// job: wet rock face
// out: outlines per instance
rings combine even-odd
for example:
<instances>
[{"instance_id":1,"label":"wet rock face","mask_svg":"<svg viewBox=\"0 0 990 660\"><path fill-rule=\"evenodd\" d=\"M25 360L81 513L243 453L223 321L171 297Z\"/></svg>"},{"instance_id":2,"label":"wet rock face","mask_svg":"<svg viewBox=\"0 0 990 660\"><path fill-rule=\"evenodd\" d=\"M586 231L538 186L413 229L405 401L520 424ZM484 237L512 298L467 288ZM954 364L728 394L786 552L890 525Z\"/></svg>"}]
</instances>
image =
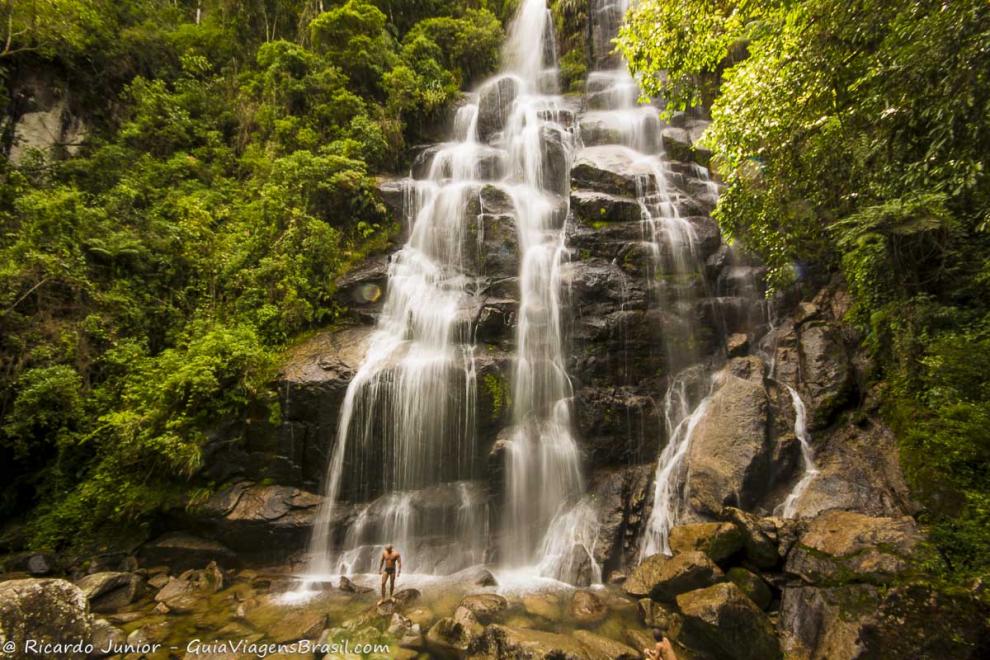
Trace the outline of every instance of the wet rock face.
<instances>
[{"instance_id":1,"label":"wet rock face","mask_svg":"<svg viewBox=\"0 0 990 660\"><path fill-rule=\"evenodd\" d=\"M598 514L599 532L594 551L594 558L603 571L603 577L620 568L634 565L642 523L648 518L651 506L653 463L633 467L598 471L589 486Z\"/></svg>"},{"instance_id":2,"label":"wet rock face","mask_svg":"<svg viewBox=\"0 0 990 660\"><path fill-rule=\"evenodd\" d=\"M212 539L207 539L182 532L169 532L142 546L139 550L138 555L142 563L149 566L168 566L174 571L183 571L201 567L212 561L228 567L236 567L242 563L238 555L222 544Z\"/></svg>"},{"instance_id":3,"label":"wet rock face","mask_svg":"<svg viewBox=\"0 0 990 660\"><path fill-rule=\"evenodd\" d=\"M810 411L809 428L813 431L826 428L843 408L855 400L858 377L851 355L858 349L858 335L841 320L846 307L845 294L833 285L822 290L813 301L800 303L794 313L763 341L773 352L776 378L798 390Z\"/></svg>"},{"instance_id":4,"label":"wet rock face","mask_svg":"<svg viewBox=\"0 0 990 660\"><path fill-rule=\"evenodd\" d=\"M23 645L26 640L34 640L40 645L75 643L85 646L92 640L93 622L86 597L81 589L62 579L22 579L0 582L0 639L5 643L14 641L18 648L12 652L4 649L4 656L17 659L38 656L24 651ZM81 660L87 657L87 651L79 649L70 649L56 655L72 660Z\"/></svg>"},{"instance_id":5,"label":"wet rock face","mask_svg":"<svg viewBox=\"0 0 990 660\"><path fill-rule=\"evenodd\" d=\"M483 142L489 142L496 133L504 129L505 123L509 116L513 102L520 91L520 83L515 77L505 76L492 81L480 91L477 123L478 139Z\"/></svg>"}]
</instances>

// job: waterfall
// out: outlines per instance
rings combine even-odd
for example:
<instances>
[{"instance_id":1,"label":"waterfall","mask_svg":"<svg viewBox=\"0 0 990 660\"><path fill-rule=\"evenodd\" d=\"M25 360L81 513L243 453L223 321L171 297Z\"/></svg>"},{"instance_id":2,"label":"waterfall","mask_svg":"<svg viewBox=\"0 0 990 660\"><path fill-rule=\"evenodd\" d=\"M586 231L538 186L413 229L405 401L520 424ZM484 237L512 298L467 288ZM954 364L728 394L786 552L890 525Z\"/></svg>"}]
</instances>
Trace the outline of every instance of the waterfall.
<instances>
[{"instance_id":1,"label":"waterfall","mask_svg":"<svg viewBox=\"0 0 990 660\"><path fill-rule=\"evenodd\" d=\"M310 573L324 574L353 569L353 558L369 543L392 542L406 547L432 522L412 511L409 492L474 476L476 374L470 324L461 310L473 284L465 253L469 223L468 203L478 193L482 147L477 140L477 105L469 104L459 110L454 129L459 140L441 146L425 179L408 183L407 214L410 224L408 241L389 264L387 296L365 358L344 397L333 450L324 484L324 501L317 516L310 548ZM360 533L359 520L351 525L340 554L335 556L332 534L345 481L350 483L350 500L380 497L383 521L373 540ZM472 536L473 560L480 560L484 548Z\"/></svg>"},{"instance_id":2,"label":"waterfall","mask_svg":"<svg viewBox=\"0 0 990 660\"><path fill-rule=\"evenodd\" d=\"M345 395L310 547L310 574L372 570L379 547L388 541L406 550L407 571L450 572L484 559L488 528L488 504L463 481L480 478L475 421L477 374L470 307L482 279L471 256L484 242L484 223L477 221L476 201L484 208L484 190L491 185L511 201L520 251L518 316L515 365L512 377L513 435L507 454L502 558L506 564L536 563L543 538L562 502L575 501L583 491L578 450L572 434L571 409L572 390L564 362L560 269L567 254L564 242L572 136L560 123L552 21L544 0L524 0L513 22L504 53L505 72L484 84L455 115L451 141L436 148L424 177L407 183L405 199L409 238L389 263L387 295L365 357ZM456 548L457 561L437 557L436 547ZM342 502L371 502L356 511Z\"/></svg>"},{"instance_id":3,"label":"waterfall","mask_svg":"<svg viewBox=\"0 0 990 660\"><path fill-rule=\"evenodd\" d=\"M794 409L795 415L794 432L800 444L803 468L803 475L786 498L780 508L782 518L794 518L797 514L797 505L801 497L811 483L819 473L814 460L814 452L811 446L811 438L807 428L807 415L806 408L798 392L789 385L785 385L790 395Z\"/></svg>"},{"instance_id":4,"label":"waterfall","mask_svg":"<svg viewBox=\"0 0 990 660\"><path fill-rule=\"evenodd\" d=\"M671 554L668 539L670 530L677 522L680 510L683 481L684 460L689 450L692 437L698 423L707 411L711 394L705 397L692 409L688 376L690 372L685 371L679 374L667 391L664 400L664 413L668 440L658 459L654 483L653 506L651 514L641 535L639 554L640 561L651 555L661 552L667 555Z\"/></svg>"},{"instance_id":5,"label":"waterfall","mask_svg":"<svg viewBox=\"0 0 990 660\"><path fill-rule=\"evenodd\" d=\"M589 110L582 115L580 126L583 141L622 157L638 172L636 191L641 210L643 243L653 259L645 277L649 297L648 304L663 312L668 321L660 347L669 378L663 405L666 444L658 456L654 480L653 509L640 536L640 558L659 552L670 553L667 536L680 514L685 461L694 430L708 408L709 396L702 395L699 379L698 327L693 315L694 306L706 292L696 230L690 219L681 216L679 191L670 183L669 163L663 149L657 107L639 103L640 91L625 62L616 56L603 54L604 43L614 37L629 6L628 0L595 0L592 4L592 36L600 69L590 73L587 84ZM707 193L718 194L705 169L691 163L690 174L705 183Z\"/></svg>"},{"instance_id":6,"label":"waterfall","mask_svg":"<svg viewBox=\"0 0 990 660\"><path fill-rule=\"evenodd\" d=\"M583 490L578 449L572 434L571 406L573 393L564 362L560 270L567 253L564 242L571 136L555 120L558 100L543 91L556 88L550 13L543 0L526 0L519 9L506 49L506 63L521 86L508 117L502 139L510 160L511 195L515 205L521 264L519 276L520 300L516 338L517 353L513 379L513 434L506 455L506 494L501 551L503 563L512 566L526 565L538 560L540 544L563 502L574 500ZM553 169L547 161L548 147L560 143L565 162Z\"/></svg>"}]
</instances>

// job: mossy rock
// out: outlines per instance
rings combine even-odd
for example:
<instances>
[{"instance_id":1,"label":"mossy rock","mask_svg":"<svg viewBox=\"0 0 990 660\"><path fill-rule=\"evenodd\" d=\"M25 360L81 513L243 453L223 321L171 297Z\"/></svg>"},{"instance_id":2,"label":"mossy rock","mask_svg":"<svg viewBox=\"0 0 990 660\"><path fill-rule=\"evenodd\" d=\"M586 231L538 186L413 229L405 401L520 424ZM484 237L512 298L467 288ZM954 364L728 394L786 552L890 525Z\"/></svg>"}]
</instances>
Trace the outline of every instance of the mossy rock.
<instances>
[{"instance_id":1,"label":"mossy rock","mask_svg":"<svg viewBox=\"0 0 990 660\"><path fill-rule=\"evenodd\" d=\"M768 585L761 577L746 569L741 567L733 567L727 573L727 578L739 587L741 591L755 603L759 607L765 611L770 605L773 597L771 589Z\"/></svg>"},{"instance_id":2,"label":"mossy rock","mask_svg":"<svg viewBox=\"0 0 990 660\"><path fill-rule=\"evenodd\" d=\"M724 561L745 548L745 537L741 529L736 525L730 522L710 522L674 526L671 530L669 540L671 549L676 553L695 551L703 552L716 562Z\"/></svg>"}]
</instances>

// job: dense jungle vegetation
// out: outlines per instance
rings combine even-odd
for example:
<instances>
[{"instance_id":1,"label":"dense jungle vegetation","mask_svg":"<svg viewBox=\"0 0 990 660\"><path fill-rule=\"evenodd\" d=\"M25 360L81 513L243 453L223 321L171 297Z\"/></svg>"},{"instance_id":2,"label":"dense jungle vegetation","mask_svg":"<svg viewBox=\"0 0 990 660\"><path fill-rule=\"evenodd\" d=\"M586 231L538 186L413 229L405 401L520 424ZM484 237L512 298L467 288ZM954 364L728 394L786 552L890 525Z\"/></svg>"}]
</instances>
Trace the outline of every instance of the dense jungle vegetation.
<instances>
[{"instance_id":1,"label":"dense jungle vegetation","mask_svg":"<svg viewBox=\"0 0 990 660\"><path fill-rule=\"evenodd\" d=\"M32 516L22 539L37 547L86 538L100 525L141 522L156 510L181 504L202 462L203 449L218 421L259 407L270 416L279 412L265 393L279 349L303 330L333 322L340 312L332 301L334 279L370 250L382 248L396 231L375 189L373 174L398 167L405 145L418 143L425 128L439 121L460 92L495 67L511 2L494 0L8 0L0 4L0 108L9 117L18 101L12 85L39 74L67 81L75 108L89 123L91 131L76 157L59 161L38 154L14 167L3 158L0 176L0 519ZM11 140L9 121L2 138Z\"/></svg>"},{"instance_id":2,"label":"dense jungle vegetation","mask_svg":"<svg viewBox=\"0 0 990 660\"><path fill-rule=\"evenodd\" d=\"M914 493L923 506L918 519L927 524L949 570L959 577L990 569L990 234L990 183L987 160L990 149L990 5L984 0L717 0L642 0L620 38L620 47L643 80L645 93L666 98L671 110L710 102L713 122L706 138L714 154L715 168L728 186L715 214L723 229L759 253L771 269L772 284L783 288L815 272L841 271L854 298L854 320L864 332L874 358L885 416L899 438L902 461Z\"/></svg>"}]
</instances>

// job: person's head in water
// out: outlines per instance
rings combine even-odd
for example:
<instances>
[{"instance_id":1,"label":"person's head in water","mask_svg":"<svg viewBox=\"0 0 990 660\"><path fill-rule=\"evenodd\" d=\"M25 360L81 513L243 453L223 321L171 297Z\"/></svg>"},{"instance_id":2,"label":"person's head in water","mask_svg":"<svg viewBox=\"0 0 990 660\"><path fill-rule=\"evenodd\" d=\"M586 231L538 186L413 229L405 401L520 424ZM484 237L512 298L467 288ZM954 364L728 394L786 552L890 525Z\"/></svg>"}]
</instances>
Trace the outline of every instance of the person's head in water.
<instances>
[{"instance_id":1,"label":"person's head in water","mask_svg":"<svg viewBox=\"0 0 990 660\"><path fill-rule=\"evenodd\" d=\"M392 552L393 548L392 544L388 544L385 546L385 550L388 552Z\"/></svg>"},{"instance_id":2,"label":"person's head in water","mask_svg":"<svg viewBox=\"0 0 990 660\"><path fill-rule=\"evenodd\" d=\"M659 628L654 628L652 629L654 639L658 642L662 641L664 636L663 631Z\"/></svg>"}]
</instances>

